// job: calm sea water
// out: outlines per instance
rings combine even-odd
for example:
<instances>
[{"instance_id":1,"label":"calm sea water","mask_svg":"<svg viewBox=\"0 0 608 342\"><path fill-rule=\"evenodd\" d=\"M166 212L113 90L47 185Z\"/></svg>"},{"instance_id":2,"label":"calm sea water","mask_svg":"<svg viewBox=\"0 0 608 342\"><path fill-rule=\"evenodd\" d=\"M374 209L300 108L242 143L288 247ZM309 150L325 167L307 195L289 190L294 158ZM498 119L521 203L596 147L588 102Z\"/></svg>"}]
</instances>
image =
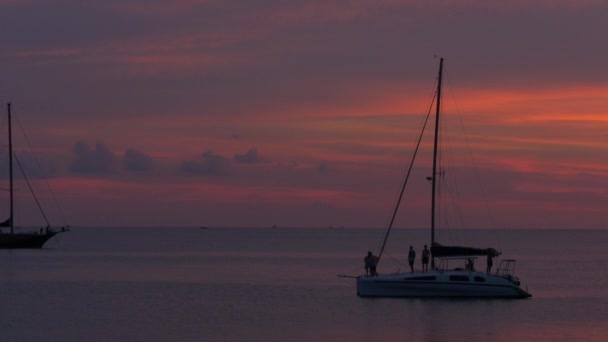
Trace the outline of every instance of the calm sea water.
<instances>
[{"instance_id":1,"label":"calm sea water","mask_svg":"<svg viewBox=\"0 0 608 342\"><path fill-rule=\"evenodd\" d=\"M516 273L534 297L523 300L369 299L356 297L355 279L339 278L338 274L359 274L362 270L363 258L367 250L377 251L384 232L371 229L210 229L180 228L77 228L52 240L41 250L0 250L0 341L381 341L605 341L608 330L608 232L583 230L559 231L467 231L477 245L502 249L504 258L518 259ZM380 273L404 269L407 248L412 244L420 252L429 235L424 230L396 230L379 267Z\"/></svg>"}]
</instances>

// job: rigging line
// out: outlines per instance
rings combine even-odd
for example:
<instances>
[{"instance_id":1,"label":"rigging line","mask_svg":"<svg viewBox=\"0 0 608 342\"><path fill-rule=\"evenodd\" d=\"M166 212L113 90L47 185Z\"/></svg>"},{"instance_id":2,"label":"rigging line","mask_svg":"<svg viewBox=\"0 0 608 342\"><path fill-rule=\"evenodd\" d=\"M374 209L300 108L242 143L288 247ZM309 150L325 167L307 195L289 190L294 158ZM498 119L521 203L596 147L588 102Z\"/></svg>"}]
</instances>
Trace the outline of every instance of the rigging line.
<instances>
[{"instance_id":1,"label":"rigging line","mask_svg":"<svg viewBox=\"0 0 608 342\"><path fill-rule=\"evenodd\" d=\"M483 205L487 216L489 220L492 227L496 227L496 220L492 214L488 206L487 194L481 182L481 177L479 171L479 164L475 159L472 150L468 132L467 132L460 113L455 97L454 93L452 91L451 81L452 80L448 79L448 83L450 84L450 95L455 106L461 128L464 132L464 136L470 159L473 166L473 171L475 175L477 183L481 193Z\"/></svg>"},{"instance_id":2,"label":"rigging line","mask_svg":"<svg viewBox=\"0 0 608 342\"><path fill-rule=\"evenodd\" d=\"M28 136L19 118L16 117L17 124L18 124L24 137L28 147L31 152L34 159L39 170L43 172L41 164L36 154L33 149ZM62 220L63 220L64 224L68 224L65 214L56 197L55 194L50 185L48 178L44 177L45 183L48 190L54 203L58 210Z\"/></svg>"},{"instance_id":3,"label":"rigging line","mask_svg":"<svg viewBox=\"0 0 608 342\"><path fill-rule=\"evenodd\" d=\"M413 155L404 180L402 186L398 199L385 235L378 257L378 262L380 261L383 253L398 210L401 201L405 190L406 185L412 170L414 162L422 140L422 138L432 110L432 107L436 97L436 92L429 106L427 114L421 129Z\"/></svg>"},{"instance_id":4,"label":"rigging line","mask_svg":"<svg viewBox=\"0 0 608 342\"><path fill-rule=\"evenodd\" d=\"M391 220L387 219L384 226L388 228L386 228L385 238L379 249L381 250L380 255L385 248L387 241L389 235L392 228L392 224L390 224ZM433 86L433 90L430 92L429 99L430 99L429 104L429 114L434 102L437 95L437 91L435 86ZM428 116L418 130L423 131L426 124L426 121L428 121ZM404 184L402 185L405 186L407 175L404 176L400 184ZM394 206L398 201L398 195L396 195L393 203L395 203ZM386 216L389 218L392 216L388 215ZM427 116L429 115L427 112Z\"/></svg>"},{"instance_id":5,"label":"rigging line","mask_svg":"<svg viewBox=\"0 0 608 342\"><path fill-rule=\"evenodd\" d=\"M356 272L358 272L363 269L366 269L363 267L358 267L354 269L349 272L348 272L344 275L342 276L348 276L346 277L350 276Z\"/></svg>"},{"instance_id":6,"label":"rigging line","mask_svg":"<svg viewBox=\"0 0 608 342\"><path fill-rule=\"evenodd\" d=\"M449 115L442 115L440 119L441 123L438 135L439 143L437 163L439 168L438 173L437 191L439 200L437 205L438 217L438 221L442 229L437 230L444 234L444 238L453 240L455 223L454 225L454 213L458 213L458 201L454 200L455 191L457 192L456 182L455 181L456 169L454 161L453 137L451 131ZM449 104L443 102L442 105L444 113L449 111ZM442 75L446 80L450 70L445 70Z\"/></svg>"},{"instance_id":7,"label":"rigging line","mask_svg":"<svg viewBox=\"0 0 608 342\"><path fill-rule=\"evenodd\" d=\"M449 196L452 212L453 212L454 224L453 228L461 228L450 230L453 237L455 237L460 241L468 241L467 237L468 233L465 230L465 222L462 204L460 186L456 172L456 167L454 166L452 171L448 177L449 181L447 189ZM446 159L446 163L453 165L457 165L454 161L455 152L453 147L458 145L450 138L460 136L457 134L452 134L451 129L453 125L444 125L446 132L445 136L447 141L445 145ZM452 89L451 79L449 73L446 73L446 78L450 94L452 98L452 103L455 104L456 113L459 119L462 119L456 103ZM460 122L460 127L463 127L461 120Z\"/></svg>"},{"instance_id":8,"label":"rigging line","mask_svg":"<svg viewBox=\"0 0 608 342\"><path fill-rule=\"evenodd\" d=\"M436 160L437 168L436 173L433 178L433 181L436 182L436 194L435 215L436 219L435 228L435 234L438 234L443 230L441 218L448 217L444 214L446 210L445 198L444 194L446 185L445 182L444 148L446 138L444 133L445 129L445 121L446 123L445 115L441 115L439 118L440 122L439 127L439 131L437 134L437 156ZM445 114L445 105L443 102L441 109ZM435 241L437 241L437 235Z\"/></svg>"},{"instance_id":9,"label":"rigging line","mask_svg":"<svg viewBox=\"0 0 608 342\"><path fill-rule=\"evenodd\" d=\"M14 152L13 155L26 182L34 198L43 217L47 224L48 227L50 224L43 210L37 197L34 192L32 187L28 179L25 174L20 162L16 154Z\"/></svg>"},{"instance_id":10,"label":"rigging line","mask_svg":"<svg viewBox=\"0 0 608 342\"><path fill-rule=\"evenodd\" d=\"M391 255L390 253L386 252L386 253L398 266L405 267L405 264L404 264L396 258Z\"/></svg>"},{"instance_id":11,"label":"rigging line","mask_svg":"<svg viewBox=\"0 0 608 342\"><path fill-rule=\"evenodd\" d=\"M465 222L462 207L458 204L461 203L461 194L457 177L454 159L455 152L453 148L454 144L450 130L450 125L447 124L447 119L445 119L446 124L442 125L444 134L442 134L444 142L442 145L442 156L443 172L442 183L444 187L444 202L446 212L443 217L447 228L465 228ZM461 229L454 232L457 233L463 229ZM462 240L462 234L458 234ZM446 169L451 172L446 173ZM450 230L450 234L455 233ZM450 223L453 217L454 221Z\"/></svg>"},{"instance_id":12,"label":"rigging line","mask_svg":"<svg viewBox=\"0 0 608 342\"><path fill-rule=\"evenodd\" d=\"M356 272L360 272L358 271L363 270L366 268L364 267L358 267L345 274L338 274L338 277L347 278L358 278L355 276L351 276Z\"/></svg>"},{"instance_id":13,"label":"rigging line","mask_svg":"<svg viewBox=\"0 0 608 342\"><path fill-rule=\"evenodd\" d=\"M382 244L377 248L381 251L379 254L380 256L385 248L390 231L392 226L390 212L388 216L387 214L387 219L384 225L386 227L386 237ZM430 103L429 107L432 108L436 94L432 93L430 97ZM392 208L396 206L399 200L399 194L396 194L394 199ZM404 187L407 180L407 176L405 173L400 183ZM426 124L424 120L419 127L419 131L424 131L424 128Z\"/></svg>"},{"instance_id":14,"label":"rigging line","mask_svg":"<svg viewBox=\"0 0 608 342\"><path fill-rule=\"evenodd\" d=\"M432 107L436 95L435 91L435 88L429 97L430 99L430 103L429 107L433 108ZM391 218L390 211L388 216L387 214L387 219L384 225L389 230L390 230L389 226L391 221L390 218ZM398 203L399 199L399 194L397 193L394 198L392 208ZM424 120L419 127L419 131L424 131L424 126L425 128L426 123ZM400 183L403 187L406 180L407 176L405 173L402 178ZM384 246L385 243L380 245L380 250L384 250Z\"/></svg>"},{"instance_id":15,"label":"rigging line","mask_svg":"<svg viewBox=\"0 0 608 342\"><path fill-rule=\"evenodd\" d=\"M437 172L435 177L436 181L436 210L435 214L436 220L435 226L437 235L435 241L440 240L438 236L441 235L444 242L446 239L446 235L451 236L451 230L450 215L450 201L447 199L450 194L450 186L449 179L451 173L446 173L450 166L449 160L450 154L449 146L450 140L448 135L448 131L446 115L443 115L439 118L440 122L438 135L437 164ZM443 112L446 113L445 101L442 105Z\"/></svg>"}]
</instances>

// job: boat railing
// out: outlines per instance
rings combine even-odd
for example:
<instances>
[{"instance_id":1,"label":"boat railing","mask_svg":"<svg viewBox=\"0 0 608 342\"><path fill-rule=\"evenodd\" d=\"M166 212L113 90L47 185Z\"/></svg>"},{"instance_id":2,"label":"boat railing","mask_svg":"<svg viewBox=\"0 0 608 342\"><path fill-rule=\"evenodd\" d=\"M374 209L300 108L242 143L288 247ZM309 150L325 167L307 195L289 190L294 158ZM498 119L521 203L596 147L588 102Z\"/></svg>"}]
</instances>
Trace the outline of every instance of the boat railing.
<instances>
[{"instance_id":1,"label":"boat railing","mask_svg":"<svg viewBox=\"0 0 608 342\"><path fill-rule=\"evenodd\" d=\"M502 260L496 272L496 275L504 278L512 282L518 286L520 285L520 282L518 278L514 275L515 273L515 264L516 260L512 259L505 259L503 260Z\"/></svg>"},{"instance_id":2,"label":"boat railing","mask_svg":"<svg viewBox=\"0 0 608 342\"><path fill-rule=\"evenodd\" d=\"M478 258L476 257L457 256L459 257L443 257L437 258L439 262L436 269L441 271L452 270L464 270L475 271L475 260ZM505 259L501 260L500 264L496 271L495 275L501 276L507 278L513 278L515 274L515 269L516 259ZM454 265L459 262L461 266L457 266L454 268L450 268L450 264Z\"/></svg>"},{"instance_id":3,"label":"boat railing","mask_svg":"<svg viewBox=\"0 0 608 342\"><path fill-rule=\"evenodd\" d=\"M515 272L515 268L516 260L512 259L503 259L500 264L496 272L496 276L497 275L505 277L510 276L514 276Z\"/></svg>"},{"instance_id":4,"label":"boat railing","mask_svg":"<svg viewBox=\"0 0 608 342\"><path fill-rule=\"evenodd\" d=\"M462 267L457 267L452 269L459 270L466 270L475 271L475 261L478 257L467 257L460 256L456 257L442 257L436 258L440 261L435 269L442 271L450 270L450 263L453 265L457 263L461 263Z\"/></svg>"}]
</instances>

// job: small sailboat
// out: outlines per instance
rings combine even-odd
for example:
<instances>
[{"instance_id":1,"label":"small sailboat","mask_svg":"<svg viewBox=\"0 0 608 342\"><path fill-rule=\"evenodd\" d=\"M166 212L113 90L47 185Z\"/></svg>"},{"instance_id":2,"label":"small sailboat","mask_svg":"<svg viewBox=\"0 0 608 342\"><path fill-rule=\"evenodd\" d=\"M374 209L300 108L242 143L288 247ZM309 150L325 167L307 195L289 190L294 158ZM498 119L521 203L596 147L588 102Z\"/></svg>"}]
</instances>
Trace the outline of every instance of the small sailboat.
<instances>
[{"instance_id":1,"label":"small sailboat","mask_svg":"<svg viewBox=\"0 0 608 342\"><path fill-rule=\"evenodd\" d=\"M8 131L9 189L9 218L0 223L0 249L7 249L30 248L30 249L41 248L50 239L59 233L68 231L68 227L52 228L47 219L47 225L38 231L30 232L15 232L14 217L14 197L13 174L13 160L16 159L13 153L11 119L11 104L8 102ZM46 216L42 210L40 204L31 187L29 187L41 211L42 215L46 221ZM8 228L8 232L5 232L2 228ZM26 178L28 186L30 185Z\"/></svg>"},{"instance_id":2,"label":"small sailboat","mask_svg":"<svg viewBox=\"0 0 608 342\"><path fill-rule=\"evenodd\" d=\"M488 263L501 253L493 248L481 248L458 246L444 246L435 241L436 184L441 174L437 169L439 122L441 102L441 87L443 67L443 58L440 58L439 73L436 94L436 105L433 155L432 176L427 178L432 184L431 236L430 253L431 269L426 271L399 272L390 274L377 275L374 270L371 275L363 275L356 277L357 287L357 295L365 297L466 297L489 298L524 298L532 296L527 291L521 288L519 279L514 275L515 263L513 259L502 260L496 272L491 273L489 268L484 272L475 270L473 264L474 259L480 256L488 257ZM381 258L407 182L404 182L401 193L385 236L384 241L377 260ZM449 268L455 264L466 261L466 267ZM421 133L418 146L422 137Z\"/></svg>"}]
</instances>

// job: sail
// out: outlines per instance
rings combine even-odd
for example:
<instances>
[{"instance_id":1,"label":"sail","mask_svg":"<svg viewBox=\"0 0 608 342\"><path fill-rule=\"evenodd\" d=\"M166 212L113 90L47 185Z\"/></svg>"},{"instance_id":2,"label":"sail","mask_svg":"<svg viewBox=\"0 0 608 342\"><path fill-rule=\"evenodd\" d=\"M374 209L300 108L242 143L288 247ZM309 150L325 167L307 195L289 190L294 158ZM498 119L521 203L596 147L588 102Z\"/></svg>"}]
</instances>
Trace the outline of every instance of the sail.
<instances>
[{"instance_id":1,"label":"sail","mask_svg":"<svg viewBox=\"0 0 608 342\"><path fill-rule=\"evenodd\" d=\"M0 222L0 227L10 227L11 225L11 218L10 218L3 222Z\"/></svg>"},{"instance_id":2,"label":"sail","mask_svg":"<svg viewBox=\"0 0 608 342\"><path fill-rule=\"evenodd\" d=\"M433 257L452 257L471 256L475 256L490 255L495 257L501 254L500 252L493 248L483 248L460 246L445 246L435 242L431 247L431 253Z\"/></svg>"}]
</instances>

